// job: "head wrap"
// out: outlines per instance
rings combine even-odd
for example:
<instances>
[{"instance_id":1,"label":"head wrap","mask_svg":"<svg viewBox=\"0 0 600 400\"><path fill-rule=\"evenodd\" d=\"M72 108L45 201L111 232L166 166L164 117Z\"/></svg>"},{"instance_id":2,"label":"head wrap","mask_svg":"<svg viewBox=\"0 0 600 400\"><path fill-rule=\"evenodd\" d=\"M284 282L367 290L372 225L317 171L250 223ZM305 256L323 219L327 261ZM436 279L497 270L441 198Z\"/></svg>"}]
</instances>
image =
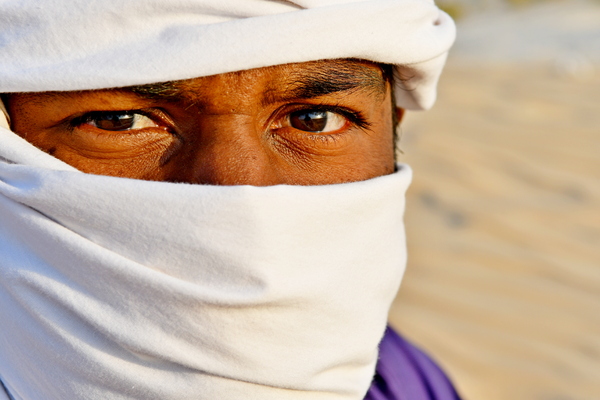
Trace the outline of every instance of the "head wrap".
<instances>
[{"instance_id":1,"label":"head wrap","mask_svg":"<svg viewBox=\"0 0 600 400\"><path fill-rule=\"evenodd\" d=\"M0 97L0 128L9 129L10 129L10 127L8 113Z\"/></svg>"},{"instance_id":2,"label":"head wrap","mask_svg":"<svg viewBox=\"0 0 600 400\"><path fill-rule=\"evenodd\" d=\"M399 78L395 89L398 106L410 109L429 108L435 100L435 88L449 49L454 40L455 30L452 20L435 6L432 0L168 0L47 0L41 1L4 0L0 4L0 92L62 91L117 87L191 78L281 64L333 58L357 58L396 65Z\"/></svg>"},{"instance_id":3,"label":"head wrap","mask_svg":"<svg viewBox=\"0 0 600 400\"><path fill-rule=\"evenodd\" d=\"M14 399L159 399L362 400L369 386L377 359L377 345L385 329L387 312L403 274L406 257L403 225L404 193L411 179L410 167L400 164L396 173L362 182L314 187L223 187L151 182L85 174L43 152L8 130L0 116L0 380ZM285 63L334 58L357 58L394 64L405 79L397 81L398 105L408 108L427 108L435 99L435 84L455 33L451 20L428 0L275 0L70 0L6 0L0 2L0 92L96 89L175 80Z\"/></svg>"}]
</instances>

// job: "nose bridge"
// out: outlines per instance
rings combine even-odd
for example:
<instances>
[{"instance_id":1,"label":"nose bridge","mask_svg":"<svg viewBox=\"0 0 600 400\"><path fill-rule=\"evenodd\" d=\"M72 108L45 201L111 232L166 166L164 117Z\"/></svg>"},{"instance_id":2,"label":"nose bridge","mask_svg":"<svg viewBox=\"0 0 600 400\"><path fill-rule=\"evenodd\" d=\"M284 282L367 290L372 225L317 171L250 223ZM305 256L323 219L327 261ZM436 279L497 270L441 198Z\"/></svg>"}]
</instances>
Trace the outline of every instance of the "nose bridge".
<instances>
[{"instance_id":1,"label":"nose bridge","mask_svg":"<svg viewBox=\"0 0 600 400\"><path fill-rule=\"evenodd\" d=\"M220 114L218 115L204 115L198 123L194 137L191 156L192 173L191 180L195 183L218 185L249 185L262 186L272 184L272 166L270 162L269 152L264 140L262 131L251 115L235 114Z\"/></svg>"}]
</instances>

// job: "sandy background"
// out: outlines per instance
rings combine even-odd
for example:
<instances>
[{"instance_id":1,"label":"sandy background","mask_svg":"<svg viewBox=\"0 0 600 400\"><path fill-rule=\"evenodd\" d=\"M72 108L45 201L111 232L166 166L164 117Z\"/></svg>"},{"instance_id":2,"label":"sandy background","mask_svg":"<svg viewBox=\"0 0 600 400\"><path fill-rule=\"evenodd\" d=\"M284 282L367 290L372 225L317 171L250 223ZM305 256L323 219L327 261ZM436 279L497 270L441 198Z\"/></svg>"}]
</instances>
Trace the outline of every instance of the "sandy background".
<instances>
[{"instance_id":1,"label":"sandy background","mask_svg":"<svg viewBox=\"0 0 600 400\"><path fill-rule=\"evenodd\" d=\"M390 316L391 323L409 338L428 350L448 371L466 400L600 400L600 65L595 57L600 58L600 2L562 2L510 9L479 10L459 21L461 36L441 83L438 103L430 112L409 114L403 126L401 161L410 163L416 174L408 196L407 223L409 251L408 272ZM482 39L489 47L483 52ZM526 21L535 21L535 30Z\"/></svg>"}]
</instances>

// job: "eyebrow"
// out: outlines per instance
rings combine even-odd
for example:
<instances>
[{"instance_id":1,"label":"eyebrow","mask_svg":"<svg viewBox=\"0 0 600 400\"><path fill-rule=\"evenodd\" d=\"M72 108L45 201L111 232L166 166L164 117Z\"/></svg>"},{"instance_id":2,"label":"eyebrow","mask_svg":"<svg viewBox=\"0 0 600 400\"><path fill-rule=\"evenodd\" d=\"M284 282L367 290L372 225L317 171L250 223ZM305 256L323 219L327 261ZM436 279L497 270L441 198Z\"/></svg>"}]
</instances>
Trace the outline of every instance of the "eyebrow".
<instances>
[{"instance_id":1,"label":"eyebrow","mask_svg":"<svg viewBox=\"0 0 600 400\"><path fill-rule=\"evenodd\" d=\"M261 101L264 104L297 99L312 99L318 97L340 92L365 91L372 95L379 96L384 96L386 92L386 84L388 80L385 72L380 68L373 68L358 62L354 62L346 60L335 60L326 62L310 62L306 69L300 72L294 72L284 79L283 89L267 89ZM168 101L176 101L181 99L180 81L170 81L150 84L131 86L124 89L146 99Z\"/></svg>"},{"instance_id":2,"label":"eyebrow","mask_svg":"<svg viewBox=\"0 0 600 400\"><path fill-rule=\"evenodd\" d=\"M168 82L163 82L133 86L122 88L125 90L133 93L143 98L151 100L174 101L180 100L182 96L179 84L180 81L166 81Z\"/></svg>"},{"instance_id":3,"label":"eyebrow","mask_svg":"<svg viewBox=\"0 0 600 400\"><path fill-rule=\"evenodd\" d=\"M263 98L263 104L281 101L287 101L295 99L311 99L339 92L345 92L366 91L373 95L384 96L386 92L386 79L380 69L375 69L361 64L342 61L338 62L331 62L308 68L304 71L293 73L286 79L285 90L267 90Z\"/></svg>"},{"instance_id":4,"label":"eyebrow","mask_svg":"<svg viewBox=\"0 0 600 400\"><path fill-rule=\"evenodd\" d=\"M182 99L181 91L179 87L179 81L168 81L156 83L105 89L78 90L70 91L56 91L38 92L51 99L56 98L71 99L81 93L114 91L119 92L132 93L144 99L163 101L176 101ZM0 93L0 99L5 101L9 97L11 93Z\"/></svg>"}]
</instances>

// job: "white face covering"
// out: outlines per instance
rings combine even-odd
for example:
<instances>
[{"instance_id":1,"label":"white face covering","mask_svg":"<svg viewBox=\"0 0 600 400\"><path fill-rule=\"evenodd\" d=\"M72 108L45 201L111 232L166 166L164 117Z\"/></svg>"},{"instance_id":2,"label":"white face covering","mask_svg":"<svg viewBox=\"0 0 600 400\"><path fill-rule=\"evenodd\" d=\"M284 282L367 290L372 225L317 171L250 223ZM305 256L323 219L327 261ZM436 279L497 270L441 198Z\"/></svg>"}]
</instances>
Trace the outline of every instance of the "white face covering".
<instances>
[{"instance_id":1,"label":"white face covering","mask_svg":"<svg viewBox=\"0 0 600 400\"><path fill-rule=\"evenodd\" d=\"M225 187L151 182L84 174L46 154L6 129L0 128L0 351L0 378L14 399L202 399L213 400L362 399L370 385L377 357L377 346L385 328L387 312L403 274L406 254L403 224L404 194L411 177L410 169L402 164L394 174L362 182L321 186Z\"/></svg>"}]
</instances>

